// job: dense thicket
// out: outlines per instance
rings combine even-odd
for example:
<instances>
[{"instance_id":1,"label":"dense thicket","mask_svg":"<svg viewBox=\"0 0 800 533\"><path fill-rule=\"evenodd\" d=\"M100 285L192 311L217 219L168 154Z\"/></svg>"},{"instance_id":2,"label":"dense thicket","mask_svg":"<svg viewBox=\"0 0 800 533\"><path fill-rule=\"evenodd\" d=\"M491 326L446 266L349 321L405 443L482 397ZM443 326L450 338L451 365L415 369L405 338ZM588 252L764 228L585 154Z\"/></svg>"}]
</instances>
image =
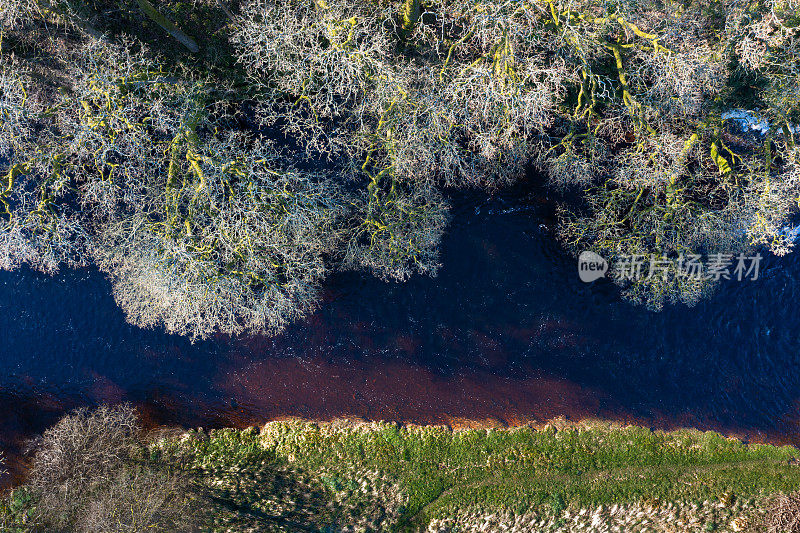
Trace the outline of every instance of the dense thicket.
<instances>
[{"instance_id":1,"label":"dense thicket","mask_svg":"<svg viewBox=\"0 0 800 533\"><path fill-rule=\"evenodd\" d=\"M94 263L110 275L116 297L132 322L196 337L216 332L274 331L313 307L320 281L334 268L364 268L383 278L402 280L415 272L436 273L439 242L449 217L442 187L501 187L518 179L531 164L547 176L551 188L582 198L562 206L558 234L568 250L592 249L612 261L629 255L674 259L684 255L750 252L760 247L782 255L793 247L785 226L800 196L800 157L795 138L800 115L800 9L795 0L524 1L252 0L232 6L198 1L194 5L102 0L76 4L68 1L0 0L0 172L0 267L27 265L52 273L60 266ZM670 301L696 302L716 281L681 276L673 260L658 275L631 280L616 276L629 298L657 308ZM762 135L742 127L731 111L745 109L771 126ZM197 23L196 40L184 34L171 20Z\"/></svg>"}]
</instances>

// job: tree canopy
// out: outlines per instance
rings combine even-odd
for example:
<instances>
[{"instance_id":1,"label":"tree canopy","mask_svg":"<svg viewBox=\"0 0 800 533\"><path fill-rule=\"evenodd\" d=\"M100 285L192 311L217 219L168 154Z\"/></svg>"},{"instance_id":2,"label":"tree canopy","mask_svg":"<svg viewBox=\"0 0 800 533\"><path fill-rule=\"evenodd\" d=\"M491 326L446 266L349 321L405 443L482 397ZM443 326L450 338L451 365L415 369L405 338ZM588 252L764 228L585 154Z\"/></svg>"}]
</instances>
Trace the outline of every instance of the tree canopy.
<instances>
[{"instance_id":1,"label":"tree canopy","mask_svg":"<svg viewBox=\"0 0 800 533\"><path fill-rule=\"evenodd\" d=\"M560 209L558 235L568 251L592 250L610 260L632 255L672 258L687 255L750 252L759 248L785 255L794 245L785 229L800 197L800 152L795 142L800 122L800 10L796 0L530 0L397 0L249 0L231 5L201 0L193 4L118 0L0 0L0 267L13 269L24 263L49 273L63 266L98 265L112 280L116 299L133 323L196 337L247 331L274 332L314 307L321 281L334 269L365 269L386 280L404 280L414 273L435 274L439 266L438 245L449 219L448 188L479 187L491 191L520 179L530 166L539 170L555 193L569 193ZM660 276L632 280L615 276L627 297L656 309L675 300L692 304L714 287L715 279L686 279L672 266ZM741 109L770 125L762 134L741 126Z\"/></svg>"}]
</instances>

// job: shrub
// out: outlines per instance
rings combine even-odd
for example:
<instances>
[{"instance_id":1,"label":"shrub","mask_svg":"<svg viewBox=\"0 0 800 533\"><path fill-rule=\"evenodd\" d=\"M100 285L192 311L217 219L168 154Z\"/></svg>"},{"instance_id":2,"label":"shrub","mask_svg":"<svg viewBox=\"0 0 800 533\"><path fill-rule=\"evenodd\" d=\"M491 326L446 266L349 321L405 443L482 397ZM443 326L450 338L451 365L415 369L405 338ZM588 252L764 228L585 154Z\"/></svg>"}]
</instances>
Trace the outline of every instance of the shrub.
<instances>
[{"instance_id":1,"label":"shrub","mask_svg":"<svg viewBox=\"0 0 800 533\"><path fill-rule=\"evenodd\" d=\"M767 506L764 526L764 530L768 533L795 533L800 532L800 496L796 493L789 494L780 494L772 497Z\"/></svg>"},{"instance_id":2,"label":"shrub","mask_svg":"<svg viewBox=\"0 0 800 533\"><path fill-rule=\"evenodd\" d=\"M34 507L28 518L30 527L35 531L113 532L174 531L195 531L193 520L199 513L188 480L183 474L148 461L145 451L144 436L133 407L123 405L115 407L101 407L93 411L81 409L65 417L32 443L33 461L26 489L34 495Z\"/></svg>"}]
</instances>

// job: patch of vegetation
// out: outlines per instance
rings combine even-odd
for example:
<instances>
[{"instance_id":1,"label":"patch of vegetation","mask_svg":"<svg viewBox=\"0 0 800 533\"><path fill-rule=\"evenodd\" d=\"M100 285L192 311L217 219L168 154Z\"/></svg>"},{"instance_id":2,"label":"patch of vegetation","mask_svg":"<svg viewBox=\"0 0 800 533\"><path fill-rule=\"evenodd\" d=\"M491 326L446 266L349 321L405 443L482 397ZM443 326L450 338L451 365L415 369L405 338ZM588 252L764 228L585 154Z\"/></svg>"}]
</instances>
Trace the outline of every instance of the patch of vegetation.
<instances>
[{"instance_id":1,"label":"patch of vegetation","mask_svg":"<svg viewBox=\"0 0 800 533\"><path fill-rule=\"evenodd\" d=\"M633 427L622 428L602 425L557 429L550 427L540 431L532 428L454 431L440 427L401 427L393 424L341 425L300 422L273 422L264 427L260 435L251 438L279 459L310 472L331 472L343 480L358 479L358 473L378 471L408 498L403 507L400 524L417 527L470 509L487 513L503 511L561 515L563 510L640 502L708 502L729 498L748 500L776 492L790 492L800 486L800 470L791 464L799 456L796 448L750 445L712 433L687 430L668 433Z\"/></svg>"},{"instance_id":2,"label":"patch of vegetation","mask_svg":"<svg viewBox=\"0 0 800 533\"><path fill-rule=\"evenodd\" d=\"M8 495L0 512L0 521L9 531L51 531L53 527L71 531L100 531L96 526L116 519L128 531L160 530L247 531L338 531L471 530L484 522L497 528L538 524L534 530L591 531L592 519L609 524L628 524L628 532L662 521L688 520L697 531L710 527L728 531L732 523L758 528L772 519L784 524L795 516L796 497L791 495L800 485L799 452L796 448L749 444L711 432L688 430L668 432L598 423L561 427L467 430L342 421L318 423L300 421L270 422L259 431L228 429L152 435L143 441L132 410L125 406L70 415L33 444L33 465L28 482Z\"/></svg>"}]
</instances>

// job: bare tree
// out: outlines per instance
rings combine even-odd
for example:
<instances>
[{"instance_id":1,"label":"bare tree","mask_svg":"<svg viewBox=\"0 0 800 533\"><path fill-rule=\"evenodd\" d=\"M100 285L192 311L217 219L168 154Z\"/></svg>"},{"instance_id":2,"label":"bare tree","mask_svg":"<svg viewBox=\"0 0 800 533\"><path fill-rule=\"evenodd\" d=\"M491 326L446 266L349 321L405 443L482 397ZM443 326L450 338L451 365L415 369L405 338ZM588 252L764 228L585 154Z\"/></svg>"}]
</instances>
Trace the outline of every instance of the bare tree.
<instances>
[{"instance_id":1,"label":"bare tree","mask_svg":"<svg viewBox=\"0 0 800 533\"><path fill-rule=\"evenodd\" d=\"M771 499L767 506L764 522L764 530L768 533L796 533L800 532L800 496L796 492L791 494L781 494L776 496Z\"/></svg>"},{"instance_id":2,"label":"bare tree","mask_svg":"<svg viewBox=\"0 0 800 533\"><path fill-rule=\"evenodd\" d=\"M116 297L134 323L145 326L163 325L167 330L200 337L216 331L236 333L247 329L272 332L313 306L318 282L328 270L322 256L331 252L342 231L336 224L347 205L337 187L324 175L294 170L273 146L256 136L230 127L235 120L224 100L211 100L208 86L169 78L147 54L130 42L117 47L96 41L76 56L74 94L66 94L59 111L58 130L63 155L57 175L77 188L83 212L92 224L88 245L97 264L111 275ZM9 267L32 259L13 249L7 253ZM32 180L40 179L44 172L26 172ZM6 233L11 237L21 234L12 227ZM58 243L51 235L43 242Z\"/></svg>"},{"instance_id":3,"label":"bare tree","mask_svg":"<svg viewBox=\"0 0 800 533\"><path fill-rule=\"evenodd\" d=\"M759 61L755 36L744 45L737 40L744 27L757 36L763 23L774 25L783 4L779 1L755 14L734 2L725 5L723 13L705 11L694 5L675 11L676 16L664 17L664 7L648 3L623 4L601 8L590 2L580 5L552 4L554 24L576 51L574 62L582 61L578 103L563 136L539 158L559 186L597 184L586 191L586 210L579 215L574 208L562 211L561 238L574 250L590 248L610 258L637 256L675 259L681 255L752 252L755 246L765 245L778 254L786 253L794 244L784 229L799 194L794 139L786 118L796 116L794 81L796 54L775 48L782 61L769 67ZM723 113L733 105L728 66L736 59L748 69L765 69L748 75L765 76L764 89L751 91L751 105L766 105L765 115L778 126L760 139L725 120ZM680 300L690 304L709 292L714 281L683 279L673 267L655 278L620 281L630 298L658 309L665 303ZM781 46L792 46L793 29L783 27ZM603 78L600 69L616 71L616 78ZM607 128L616 119L617 127ZM613 91L602 89L609 83Z\"/></svg>"},{"instance_id":4,"label":"bare tree","mask_svg":"<svg viewBox=\"0 0 800 533\"><path fill-rule=\"evenodd\" d=\"M11 56L0 68L0 268L14 268L24 263L46 272L54 272L61 264L74 265L85 264L88 232L82 216L70 208L69 203L75 199L69 176L64 171L64 150L58 133L48 118L48 103L41 94L35 91L33 79L25 65Z\"/></svg>"},{"instance_id":5,"label":"bare tree","mask_svg":"<svg viewBox=\"0 0 800 533\"><path fill-rule=\"evenodd\" d=\"M350 268L366 268L384 280L404 281L415 272L435 275L439 267L439 243L449 218L448 206L439 192L432 188L419 186L411 188L393 182L387 187L379 182L373 182L365 198L359 199L359 216L360 224L350 238L347 245L343 265Z\"/></svg>"},{"instance_id":6,"label":"bare tree","mask_svg":"<svg viewBox=\"0 0 800 533\"><path fill-rule=\"evenodd\" d=\"M26 488L35 494L35 506L31 514L30 527L35 531L105 532L194 531L199 512L187 478L178 472L149 462L144 445L144 435L135 411L128 404L114 407L101 407L93 411L81 409L65 417L32 443L33 462Z\"/></svg>"}]
</instances>

